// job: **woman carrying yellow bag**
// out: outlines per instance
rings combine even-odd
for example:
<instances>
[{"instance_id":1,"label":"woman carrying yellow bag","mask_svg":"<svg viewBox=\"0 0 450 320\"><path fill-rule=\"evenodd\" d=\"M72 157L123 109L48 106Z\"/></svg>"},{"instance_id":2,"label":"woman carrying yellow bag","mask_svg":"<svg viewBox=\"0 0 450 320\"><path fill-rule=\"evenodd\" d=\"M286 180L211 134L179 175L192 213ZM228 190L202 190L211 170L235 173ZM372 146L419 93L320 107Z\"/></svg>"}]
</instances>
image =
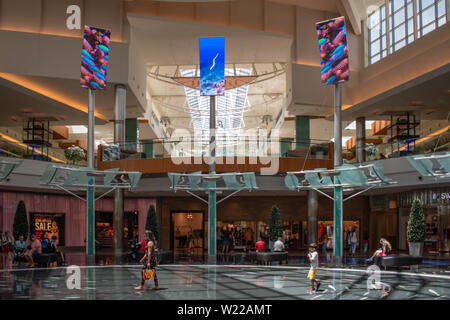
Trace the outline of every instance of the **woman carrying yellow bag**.
<instances>
[{"instance_id":1,"label":"woman carrying yellow bag","mask_svg":"<svg viewBox=\"0 0 450 320\"><path fill-rule=\"evenodd\" d=\"M142 276L141 285L135 288L135 290L143 290L146 280L154 280L155 286L152 290L157 290L159 289L157 277L155 267L156 269L157 262L155 250L156 246L156 242L155 237L152 231L147 231L147 238L149 239L146 245L146 249L144 257L140 261L140 263L143 263Z\"/></svg>"}]
</instances>

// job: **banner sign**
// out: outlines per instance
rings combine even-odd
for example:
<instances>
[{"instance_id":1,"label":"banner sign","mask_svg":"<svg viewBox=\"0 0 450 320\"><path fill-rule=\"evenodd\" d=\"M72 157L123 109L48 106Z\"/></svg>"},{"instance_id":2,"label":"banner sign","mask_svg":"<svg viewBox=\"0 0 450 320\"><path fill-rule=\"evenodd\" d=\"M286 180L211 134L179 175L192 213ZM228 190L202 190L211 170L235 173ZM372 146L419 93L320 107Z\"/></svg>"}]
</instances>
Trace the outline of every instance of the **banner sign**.
<instances>
[{"instance_id":1,"label":"banner sign","mask_svg":"<svg viewBox=\"0 0 450 320\"><path fill-rule=\"evenodd\" d=\"M209 37L207 38L199 38L200 71L200 96L208 96L225 95L225 41L224 37Z\"/></svg>"},{"instance_id":2,"label":"banner sign","mask_svg":"<svg viewBox=\"0 0 450 320\"><path fill-rule=\"evenodd\" d=\"M81 83L81 87L88 88L94 90L102 90L106 88L106 83L107 67L109 58L110 30L106 30L89 26L85 26L84 31L82 55L81 77L80 81Z\"/></svg>"},{"instance_id":3,"label":"banner sign","mask_svg":"<svg viewBox=\"0 0 450 320\"><path fill-rule=\"evenodd\" d=\"M65 223L64 214L57 214L35 213L30 213L31 226L30 230L32 234L34 233L39 241L42 241L43 238L52 239L52 237L56 237L56 243L59 245L64 245L64 238Z\"/></svg>"},{"instance_id":4,"label":"banner sign","mask_svg":"<svg viewBox=\"0 0 450 320\"><path fill-rule=\"evenodd\" d=\"M316 27L319 41L319 45L321 60L321 75L322 85L334 84L349 80L349 64L345 19L344 17L337 18L322 22L316 23Z\"/></svg>"}]
</instances>

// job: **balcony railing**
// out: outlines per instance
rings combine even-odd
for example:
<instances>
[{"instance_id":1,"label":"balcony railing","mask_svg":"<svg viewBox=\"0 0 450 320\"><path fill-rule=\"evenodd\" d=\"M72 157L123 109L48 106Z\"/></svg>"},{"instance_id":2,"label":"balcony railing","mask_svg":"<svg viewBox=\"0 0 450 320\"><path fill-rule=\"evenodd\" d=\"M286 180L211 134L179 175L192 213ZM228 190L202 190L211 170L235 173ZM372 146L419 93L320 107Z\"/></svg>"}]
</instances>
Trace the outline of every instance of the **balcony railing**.
<instances>
[{"instance_id":1,"label":"balcony railing","mask_svg":"<svg viewBox=\"0 0 450 320\"><path fill-rule=\"evenodd\" d=\"M395 158L414 155L426 154L450 151L450 131L446 131L441 134L429 137L409 140L392 143L383 143L370 146L366 144L366 160L368 161L389 158ZM357 163L355 148L350 149L352 150L344 150L343 156L345 160L344 161L348 163Z\"/></svg>"},{"instance_id":2,"label":"balcony railing","mask_svg":"<svg viewBox=\"0 0 450 320\"><path fill-rule=\"evenodd\" d=\"M285 138L271 138L267 139L238 139L233 141L229 140L216 140L216 157L268 157L291 158L305 158L330 160L333 154L332 147L333 144L323 140L297 140ZM209 149L208 141L189 139L153 139L137 142L128 142L104 145L100 145L98 151L102 161L109 161L124 160L187 157L204 157L208 155Z\"/></svg>"}]
</instances>

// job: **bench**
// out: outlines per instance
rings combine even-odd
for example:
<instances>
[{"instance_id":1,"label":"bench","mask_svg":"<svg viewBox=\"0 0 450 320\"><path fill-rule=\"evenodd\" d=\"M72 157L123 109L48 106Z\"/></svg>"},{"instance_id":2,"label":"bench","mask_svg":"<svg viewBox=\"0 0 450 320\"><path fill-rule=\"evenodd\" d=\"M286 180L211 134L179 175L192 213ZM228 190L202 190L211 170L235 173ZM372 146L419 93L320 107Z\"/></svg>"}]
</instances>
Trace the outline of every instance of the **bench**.
<instances>
[{"instance_id":1,"label":"bench","mask_svg":"<svg viewBox=\"0 0 450 320\"><path fill-rule=\"evenodd\" d=\"M393 255L383 256L376 256L374 261L376 266L390 267L409 266L422 264L422 257L418 257L405 254L391 254Z\"/></svg>"},{"instance_id":2,"label":"bench","mask_svg":"<svg viewBox=\"0 0 450 320\"><path fill-rule=\"evenodd\" d=\"M40 267L49 267L50 263L57 261L58 261L59 257L59 254L55 253L43 253L38 256L33 258L35 264L39 266Z\"/></svg>"},{"instance_id":3,"label":"bench","mask_svg":"<svg viewBox=\"0 0 450 320\"><path fill-rule=\"evenodd\" d=\"M286 264L288 263L288 252L250 252L250 260L253 262L257 262L257 263L261 262L264 264L272 264L270 263L274 261L278 261L281 265L283 260L287 263Z\"/></svg>"}]
</instances>

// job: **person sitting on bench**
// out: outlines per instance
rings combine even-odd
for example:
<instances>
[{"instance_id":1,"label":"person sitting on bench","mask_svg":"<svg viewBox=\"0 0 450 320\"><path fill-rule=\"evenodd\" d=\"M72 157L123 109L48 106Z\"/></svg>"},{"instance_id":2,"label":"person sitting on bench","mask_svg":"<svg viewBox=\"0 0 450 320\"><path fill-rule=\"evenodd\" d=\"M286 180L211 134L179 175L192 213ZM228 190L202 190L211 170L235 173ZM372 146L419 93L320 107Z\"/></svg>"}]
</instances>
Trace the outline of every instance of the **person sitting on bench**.
<instances>
[{"instance_id":1,"label":"person sitting on bench","mask_svg":"<svg viewBox=\"0 0 450 320\"><path fill-rule=\"evenodd\" d=\"M282 239L280 236L277 241L274 244L273 251L276 252L283 252L285 250L285 246L283 242L282 243Z\"/></svg>"},{"instance_id":2,"label":"person sitting on bench","mask_svg":"<svg viewBox=\"0 0 450 320\"><path fill-rule=\"evenodd\" d=\"M381 247L377 250L374 253L371 258L367 259L368 261L372 261L374 260L376 256L386 256L390 255L392 248L391 244L386 239L382 238L381 237L380 242Z\"/></svg>"},{"instance_id":3,"label":"person sitting on bench","mask_svg":"<svg viewBox=\"0 0 450 320\"><path fill-rule=\"evenodd\" d=\"M256 252L264 252L265 248L265 244L264 241L263 241L259 238L255 245L256 249Z\"/></svg>"},{"instance_id":4,"label":"person sitting on bench","mask_svg":"<svg viewBox=\"0 0 450 320\"><path fill-rule=\"evenodd\" d=\"M57 245L57 238L54 234L54 236L52 236L52 240L50 242L48 247L48 251L49 253L53 253L60 257L61 261L61 265L66 265L66 264L63 252L59 251ZM56 267L57 263L57 261L53 261L55 262L51 264Z\"/></svg>"},{"instance_id":5,"label":"person sitting on bench","mask_svg":"<svg viewBox=\"0 0 450 320\"><path fill-rule=\"evenodd\" d=\"M41 243L36 237L33 233L31 236L31 242L27 249L28 249L25 254L24 252L24 257L26 258L29 263L29 267L33 268L34 267L35 267L34 259L35 259L40 255L42 254L42 248Z\"/></svg>"}]
</instances>

